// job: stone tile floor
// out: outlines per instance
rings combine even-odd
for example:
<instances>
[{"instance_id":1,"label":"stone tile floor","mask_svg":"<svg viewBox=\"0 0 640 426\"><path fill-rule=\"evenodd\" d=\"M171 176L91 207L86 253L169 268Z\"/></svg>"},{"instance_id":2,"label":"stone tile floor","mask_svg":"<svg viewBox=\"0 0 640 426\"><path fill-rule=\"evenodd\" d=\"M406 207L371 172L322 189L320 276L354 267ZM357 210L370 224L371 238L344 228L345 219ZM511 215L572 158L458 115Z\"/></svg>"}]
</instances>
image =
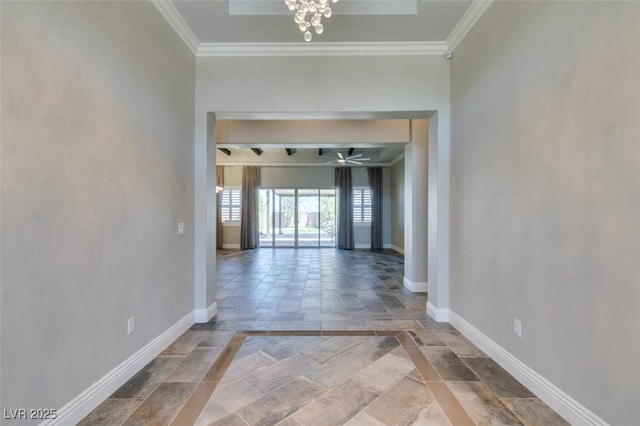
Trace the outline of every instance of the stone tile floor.
<instances>
[{"instance_id":1,"label":"stone tile floor","mask_svg":"<svg viewBox=\"0 0 640 426\"><path fill-rule=\"evenodd\" d=\"M434 322L425 315L426 295L410 293L402 287L403 257L391 252L320 250L261 249L252 251L221 251L218 256L218 316L208 324L196 324L82 421L81 425L372 425L439 425L508 424L553 425L567 423L450 325Z\"/></svg>"}]
</instances>

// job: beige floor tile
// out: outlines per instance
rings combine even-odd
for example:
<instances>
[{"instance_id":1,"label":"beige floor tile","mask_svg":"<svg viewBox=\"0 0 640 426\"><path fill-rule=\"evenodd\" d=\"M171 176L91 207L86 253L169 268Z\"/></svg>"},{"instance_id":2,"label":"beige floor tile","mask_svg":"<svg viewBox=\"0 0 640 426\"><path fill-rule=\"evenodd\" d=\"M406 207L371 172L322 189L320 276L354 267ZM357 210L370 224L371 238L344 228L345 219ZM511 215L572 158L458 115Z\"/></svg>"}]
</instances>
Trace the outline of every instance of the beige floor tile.
<instances>
[{"instance_id":1,"label":"beige floor tile","mask_svg":"<svg viewBox=\"0 0 640 426\"><path fill-rule=\"evenodd\" d=\"M262 394L257 391L244 381L241 380L236 382L225 384L220 384L215 390L204 407L196 422L196 426L203 426L227 416L245 406L262 397Z\"/></svg>"},{"instance_id":2,"label":"beige floor tile","mask_svg":"<svg viewBox=\"0 0 640 426\"><path fill-rule=\"evenodd\" d=\"M435 400L434 396L424 383L418 382L410 378L405 377L368 407L365 412L379 421L387 425L409 425L416 421L425 407L429 407Z\"/></svg>"},{"instance_id":3,"label":"beige floor tile","mask_svg":"<svg viewBox=\"0 0 640 426\"><path fill-rule=\"evenodd\" d=\"M353 417L368 405L368 404L379 396L365 387L352 381L348 381L323 395L292 415L297 422L304 426L325 426L342 425Z\"/></svg>"},{"instance_id":4,"label":"beige floor tile","mask_svg":"<svg viewBox=\"0 0 640 426\"><path fill-rule=\"evenodd\" d=\"M423 346L419 348L431 364L432 364L444 381L477 381L479 380L475 374L460 360L460 358L446 346Z\"/></svg>"},{"instance_id":5,"label":"beige floor tile","mask_svg":"<svg viewBox=\"0 0 640 426\"><path fill-rule=\"evenodd\" d=\"M78 426L120 426L137 408L142 403L143 399L107 399L79 423Z\"/></svg>"},{"instance_id":6,"label":"beige floor tile","mask_svg":"<svg viewBox=\"0 0 640 426\"><path fill-rule=\"evenodd\" d=\"M447 382L447 386L451 389L453 393L476 424L481 424L486 425L490 424L511 425L518 425L522 424L518 419L484 383L478 382Z\"/></svg>"},{"instance_id":7,"label":"beige floor tile","mask_svg":"<svg viewBox=\"0 0 640 426\"><path fill-rule=\"evenodd\" d=\"M157 424L169 424L192 393L196 386L196 383L163 383L143 402L127 420L123 426L133 426Z\"/></svg>"},{"instance_id":8,"label":"beige floor tile","mask_svg":"<svg viewBox=\"0 0 640 426\"><path fill-rule=\"evenodd\" d=\"M211 332L202 339L198 344L198 346L217 347L222 347L226 346L233 337L235 335L235 331L220 331L216 330Z\"/></svg>"},{"instance_id":9,"label":"beige floor tile","mask_svg":"<svg viewBox=\"0 0 640 426\"><path fill-rule=\"evenodd\" d=\"M246 426L249 424L241 418L241 417L234 413L225 417L209 423L208 422L207 426Z\"/></svg>"},{"instance_id":10,"label":"beige floor tile","mask_svg":"<svg viewBox=\"0 0 640 426\"><path fill-rule=\"evenodd\" d=\"M364 355L348 351L335 358L309 371L304 373L304 377L326 389L331 389L341 384L347 380L349 376L358 372L370 365L372 361Z\"/></svg>"},{"instance_id":11,"label":"beige floor tile","mask_svg":"<svg viewBox=\"0 0 640 426\"><path fill-rule=\"evenodd\" d=\"M273 425L283 420L326 392L322 388L302 378L297 378L246 406L236 412L250 425L263 426Z\"/></svg>"},{"instance_id":12,"label":"beige floor tile","mask_svg":"<svg viewBox=\"0 0 640 426\"><path fill-rule=\"evenodd\" d=\"M217 386L217 382L200 382L173 420L170 426L175 426L192 425L195 423L216 387Z\"/></svg>"},{"instance_id":13,"label":"beige floor tile","mask_svg":"<svg viewBox=\"0 0 640 426\"><path fill-rule=\"evenodd\" d=\"M529 399L503 399L503 401L512 412L526 425L564 426L570 424L561 417L542 401L536 398Z\"/></svg>"},{"instance_id":14,"label":"beige floor tile","mask_svg":"<svg viewBox=\"0 0 640 426\"><path fill-rule=\"evenodd\" d=\"M114 393L111 397L118 398L147 398L172 372L182 361L185 357L163 356L159 356L149 363L137 374Z\"/></svg>"},{"instance_id":15,"label":"beige floor tile","mask_svg":"<svg viewBox=\"0 0 640 426\"><path fill-rule=\"evenodd\" d=\"M263 352L277 360L281 360L292 356L301 351L312 351L312 348L320 342L326 340L326 338L313 336L296 336L292 337L270 337L276 341L276 343L262 350Z\"/></svg>"},{"instance_id":16,"label":"beige floor tile","mask_svg":"<svg viewBox=\"0 0 640 426\"><path fill-rule=\"evenodd\" d=\"M165 381L168 382L196 382L201 381L223 350L223 347L196 347L191 352L169 376Z\"/></svg>"},{"instance_id":17,"label":"beige floor tile","mask_svg":"<svg viewBox=\"0 0 640 426\"><path fill-rule=\"evenodd\" d=\"M457 330L453 329L454 330L437 330L436 333L440 338L457 356L486 357L484 353L466 338Z\"/></svg>"},{"instance_id":18,"label":"beige floor tile","mask_svg":"<svg viewBox=\"0 0 640 426\"><path fill-rule=\"evenodd\" d=\"M339 355L366 340L366 337L355 337L347 336L345 337L339 336L337 337L331 337L325 338L316 345L305 350L301 351L303 355L319 363L323 363Z\"/></svg>"},{"instance_id":19,"label":"beige floor tile","mask_svg":"<svg viewBox=\"0 0 640 426\"><path fill-rule=\"evenodd\" d=\"M432 403L428 408L423 410L418 417L418 419L412 423L412 426L451 426L451 423L445 414L441 406L436 402Z\"/></svg>"},{"instance_id":20,"label":"beige floor tile","mask_svg":"<svg viewBox=\"0 0 640 426\"><path fill-rule=\"evenodd\" d=\"M264 394L268 393L274 390L307 371L315 368L318 364L302 355L297 354L291 357L260 368L256 369L244 379L247 383L260 392Z\"/></svg>"},{"instance_id":21,"label":"beige floor tile","mask_svg":"<svg viewBox=\"0 0 640 426\"><path fill-rule=\"evenodd\" d=\"M276 424L276 426L301 426L299 423L292 418L290 416L282 421Z\"/></svg>"},{"instance_id":22,"label":"beige floor tile","mask_svg":"<svg viewBox=\"0 0 640 426\"><path fill-rule=\"evenodd\" d=\"M344 426L386 426L385 424L379 421L365 412L363 411L358 414L348 421Z\"/></svg>"},{"instance_id":23,"label":"beige floor tile","mask_svg":"<svg viewBox=\"0 0 640 426\"><path fill-rule=\"evenodd\" d=\"M352 376L353 380L375 391L380 394L385 392L401 380L415 368L412 362L392 354L387 354Z\"/></svg>"},{"instance_id":24,"label":"beige floor tile","mask_svg":"<svg viewBox=\"0 0 640 426\"><path fill-rule=\"evenodd\" d=\"M350 352L363 355L374 361L380 358L395 349L401 347L398 341L395 337L387 336L383 337L379 336L369 337L357 345L350 349Z\"/></svg>"},{"instance_id":25,"label":"beige floor tile","mask_svg":"<svg viewBox=\"0 0 640 426\"><path fill-rule=\"evenodd\" d=\"M491 388L499 398L535 398L535 395L531 392L506 371L490 358L483 357L479 358L467 358L462 358L463 362L471 368L481 380Z\"/></svg>"},{"instance_id":26,"label":"beige floor tile","mask_svg":"<svg viewBox=\"0 0 640 426\"><path fill-rule=\"evenodd\" d=\"M193 331L189 330L181 336L162 352L162 355L188 355L204 338L210 338L211 332L207 331Z\"/></svg>"},{"instance_id":27,"label":"beige floor tile","mask_svg":"<svg viewBox=\"0 0 640 426\"><path fill-rule=\"evenodd\" d=\"M223 376L221 382L223 383L234 382L252 373L257 369L264 366L270 365L276 362L276 361L260 351L240 359L234 359Z\"/></svg>"},{"instance_id":28,"label":"beige floor tile","mask_svg":"<svg viewBox=\"0 0 640 426\"><path fill-rule=\"evenodd\" d=\"M440 336L436 331L432 330L413 330L408 332L414 340L417 346L443 346L447 344L442 340Z\"/></svg>"}]
</instances>

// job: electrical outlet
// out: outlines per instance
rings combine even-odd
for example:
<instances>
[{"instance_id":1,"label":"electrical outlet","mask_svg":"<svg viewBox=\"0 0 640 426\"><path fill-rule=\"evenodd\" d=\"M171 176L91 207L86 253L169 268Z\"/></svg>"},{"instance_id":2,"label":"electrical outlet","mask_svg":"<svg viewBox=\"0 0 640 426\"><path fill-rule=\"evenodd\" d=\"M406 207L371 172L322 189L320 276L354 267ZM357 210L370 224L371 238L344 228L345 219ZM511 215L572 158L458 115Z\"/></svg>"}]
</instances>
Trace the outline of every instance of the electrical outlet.
<instances>
[{"instance_id":1,"label":"electrical outlet","mask_svg":"<svg viewBox=\"0 0 640 426\"><path fill-rule=\"evenodd\" d=\"M184 235L185 233L185 223L181 222L179 223L178 224L178 235Z\"/></svg>"},{"instance_id":2,"label":"electrical outlet","mask_svg":"<svg viewBox=\"0 0 640 426\"><path fill-rule=\"evenodd\" d=\"M132 317L127 320L127 333L128 335L132 334L135 330L135 316Z\"/></svg>"},{"instance_id":3,"label":"electrical outlet","mask_svg":"<svg viewBox=\"0 0 640 426\"><path fill-rule=\"evenodd\" d=\"M516 336L520 338L522 337L522 325L520 320L514 318L513 321L513 331Z\"/></svg>"}]
</instances>

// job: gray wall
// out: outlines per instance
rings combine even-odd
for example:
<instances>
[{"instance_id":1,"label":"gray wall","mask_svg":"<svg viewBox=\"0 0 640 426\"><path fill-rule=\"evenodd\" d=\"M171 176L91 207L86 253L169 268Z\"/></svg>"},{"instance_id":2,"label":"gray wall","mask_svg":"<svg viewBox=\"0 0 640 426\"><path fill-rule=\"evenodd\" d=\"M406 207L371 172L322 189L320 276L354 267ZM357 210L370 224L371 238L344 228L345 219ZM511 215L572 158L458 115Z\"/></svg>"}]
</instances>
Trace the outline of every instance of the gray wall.
<instances>
[{"instance_id":1,"label":"gray wall","mask_svg":"<svg viewBox=\"0 0 640 426\"><path fill-rule=\"evenodd\" d=\"M268 167L261 167L261 185L266 188L335 188L334 167ZM391 177L390 168L384 166L383 171L383 245L391 244ZM240 187L242 183L242 166L225 166L225 187ZM235 247L240 245L240 226L223 226L223 244ZM370 226L355 226L354 231L354 240L356 245L365 245L370 246ZM368 186L368 175L365 167L352 167L353 186Z\"/></svg>"},{"instance_id":2,"label":"gray wall","mask_svg":"<svg viewBox=\"0 0 640 426\"><path fill-rule=\"evenodd\" d=\"M640 117L640 2L495 2L454 53L452 64L451 268L450 309L610 424L623 425L639 424L640 328L638 309L640 302L640 134L638 124ZM522 339L518 339L512 332L512 318L522 319Z\"/></svg>"},{"instance_id":3,"label":"gray wall","mask_svg":"<svg viewBox=\"0 0 640 426\"><path fill-rule=\"evenodd\" d=\"M2 58L1 67L1 262L2 408L59 408L193 310L193 244L195 59L150 2L3 2L1 22ZM136 331L127 337L127 318L136 316ZM177 222L186 222L186 236L177 236Z\"/></svg>"},{"instance_id":4,"label":"gray wall","mask_svg":"<svg viewBox=\"0 0 640 426\"><path fill-rule=\"evenodd\" d=\"M398 248L404 250L404 164L404 159L400 159L397 163L393 164L390 170L391 200L391 240L393 245Z\"/></svg>"}]
</instances>

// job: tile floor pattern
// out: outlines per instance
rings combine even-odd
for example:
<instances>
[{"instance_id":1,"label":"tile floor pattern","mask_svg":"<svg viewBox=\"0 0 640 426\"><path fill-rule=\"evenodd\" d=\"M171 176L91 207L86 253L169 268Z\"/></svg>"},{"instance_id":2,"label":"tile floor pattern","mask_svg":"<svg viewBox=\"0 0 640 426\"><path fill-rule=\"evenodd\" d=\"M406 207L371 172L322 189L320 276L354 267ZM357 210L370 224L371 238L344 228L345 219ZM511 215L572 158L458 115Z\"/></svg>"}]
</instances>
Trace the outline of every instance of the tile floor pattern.
<instances>
[{"instance_id":1,"label":"tile floor pattern","mask_svg":"<svg viewBox=\"0 0 640 426\"><path fill-rule=\"evenodd\" d=\"M405 291L402 286L402 257L389 252L318 250L261 250L251 251L222 251L218 257L218 316L208 324L196 324L84 419L80 425L353 425L428 425L507 424L552 425L566 424L560 417L451 326L430 320L424 313L426 297Z\"/></svg>"}]
</instances>

